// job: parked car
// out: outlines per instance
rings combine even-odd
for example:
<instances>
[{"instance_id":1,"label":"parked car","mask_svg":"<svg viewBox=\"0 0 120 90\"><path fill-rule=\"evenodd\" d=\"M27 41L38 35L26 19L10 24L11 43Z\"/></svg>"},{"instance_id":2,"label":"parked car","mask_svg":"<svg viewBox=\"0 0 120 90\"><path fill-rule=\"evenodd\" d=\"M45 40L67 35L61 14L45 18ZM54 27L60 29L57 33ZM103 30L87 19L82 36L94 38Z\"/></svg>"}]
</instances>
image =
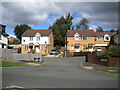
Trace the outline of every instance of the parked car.
<instances>
[{"instance_id":1,"label":"parked car","mask_svg":"<svg viewBox=\"0 0 120 90\"><path fill-rule=\"evenodd\" d=\"M59 51L57 50L51 50L50 53L50 55L55 55L59 54Z\"/></svg>"}]
</instances>

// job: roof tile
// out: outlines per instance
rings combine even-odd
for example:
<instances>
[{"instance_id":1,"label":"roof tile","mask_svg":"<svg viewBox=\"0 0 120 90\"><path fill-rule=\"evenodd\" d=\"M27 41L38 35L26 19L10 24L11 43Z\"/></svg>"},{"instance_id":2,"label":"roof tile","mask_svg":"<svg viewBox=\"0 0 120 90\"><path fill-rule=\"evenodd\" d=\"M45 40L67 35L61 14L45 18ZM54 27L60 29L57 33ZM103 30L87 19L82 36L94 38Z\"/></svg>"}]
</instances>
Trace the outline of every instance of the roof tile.
<instances>
[{"instance_id":1,"label":"roof tile","mask_svg":"<svg viewBox=\"0 0 120 90\"><path fill-rule=\"evenodd\" d=\"M35 30L27 30L21 35L24 37L31 36L35 36L35 35L37 32L41 34L43 36L49 36L49 35L51 32L51 30L47 29L37 29Z\"/></svg>"}]
</instances>

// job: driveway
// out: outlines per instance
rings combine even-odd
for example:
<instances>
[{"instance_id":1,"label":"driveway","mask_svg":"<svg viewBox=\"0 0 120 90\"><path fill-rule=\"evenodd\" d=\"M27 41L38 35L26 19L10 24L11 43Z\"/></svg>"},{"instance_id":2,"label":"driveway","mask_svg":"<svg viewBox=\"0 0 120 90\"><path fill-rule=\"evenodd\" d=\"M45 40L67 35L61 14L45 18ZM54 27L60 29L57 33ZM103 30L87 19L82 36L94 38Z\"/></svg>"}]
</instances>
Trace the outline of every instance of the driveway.
<instances>
[{"instance_id":1,"label":"driveway","mask_svg":"<svg viewBox=\"0 0 120 90\"><path fill-rule=\"evenodd\" d=\"M45 62L43 65L37 66L24 67L10 68L3 68L3 88L9 87L9 88L13 86L17 86L25 88L117 88L118 86L118 79L117 75L113 75L100 72L97 71L87 70L81 67L80 64L82 62L85 60L85 57L48 57L44 57Z\"/></svg>"}]
</instances>

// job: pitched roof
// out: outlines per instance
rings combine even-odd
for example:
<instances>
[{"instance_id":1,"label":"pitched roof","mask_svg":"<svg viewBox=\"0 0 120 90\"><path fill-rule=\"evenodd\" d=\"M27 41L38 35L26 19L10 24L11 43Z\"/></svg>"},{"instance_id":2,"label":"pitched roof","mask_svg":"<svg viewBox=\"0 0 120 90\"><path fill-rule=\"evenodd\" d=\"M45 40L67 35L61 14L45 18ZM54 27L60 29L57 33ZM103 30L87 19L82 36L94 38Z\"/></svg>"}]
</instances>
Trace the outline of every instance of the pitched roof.
<instances>
[{"instance_id":1,"label":"pitched roof","mask_svg":"<svg viewBox=\"0 0 120 90\"><path fill-rule=\"evenodd\" d=\"M42 37L43 36L49 36L49 35L51 32L51 30L47 29L37 29L35 30L27 30L21 35L24 37L31 36L35 36L36 33L40 33Z\"/></svg>"},{"instance_id":2,"label":"pitched roof","mask_svg":"<svg viewBox=\"0 0 120 90\"><path fill-rule=\"evenodd\" d=\"M97 32L96 31L95 36L105 36L103 35L108 34L112 36L113 35L117 33L115 32L108 31L105 31L101 32Z\"/></svg>"},{"instance_id":3,"label":"pitched roof","mask_svg":"<svg viewBox=\"0 0 120 90\"><path fill-rule=\"evenodd\" d=\"M69 30L67 33L68 38L70 36L74 36L75 33L77 33L81 36L94 36L95 34L93 30Z\"/></svg>"},{"instance_id":4,"label":"pitched roof","mask_svg":"<svg viewBox=\"0 0 120 90\"><path fill-rule=\"evenodd\" d=\"M70 37L74 36L75 33L77 33L81 36L105 36L103 35L108 34L112 36L113 35L117 33L115 32L107 31L99 32L95 32L92 30L70 30L67 32L67 36Z\"/></svg>"}]
</instances>

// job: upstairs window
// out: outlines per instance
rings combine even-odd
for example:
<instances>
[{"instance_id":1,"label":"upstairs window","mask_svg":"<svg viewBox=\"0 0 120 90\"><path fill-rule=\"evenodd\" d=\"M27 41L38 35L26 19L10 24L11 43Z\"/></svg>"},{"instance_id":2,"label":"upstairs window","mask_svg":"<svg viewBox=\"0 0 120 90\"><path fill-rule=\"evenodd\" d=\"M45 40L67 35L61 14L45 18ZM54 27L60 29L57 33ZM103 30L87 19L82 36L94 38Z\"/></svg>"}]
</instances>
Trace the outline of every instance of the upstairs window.
<instances>
[{"instance_id":1,"label":"upstairs window","mask_svg":"<svg viewBox=\"0 0 120 90\"><path fill-rule=\"evenodd\" d=\"M104 34L104 41L110 41L110 35L106 34L105 36Z\"/></svg>"},{"instance_id":2,"label":"upstairs window","mask_svg":"<svg viewBox=\"0 0 120 90\"><path fill-rule=\"evenodd\" d=\"M97 38L97 41L101 41L102 39L101 35L100 37L99 35Z\"/></svg>"},{"instance_id":3,"label":"upstairs window","mask_svg":"<svg viewBox=\"0 0 120 90\"><path fill-rule=\"evenodd\" d=\"M79 34L77 33L74 35L75 41L78 41L79 39Z\"/></svg>"},{"instance_id":4,"label":"upstairs window","mask_svg":"<svg viewBox=\"0 0 120 90\"><path fill-rule=\"evenodd\" d=\"M70 50L74 50L74 45L71 45L70 48Z\"/></svg>"},{"instance_id":5,"label":"upstairs window","mask_svg":"<svg viewBox=\"0 0 120 90\"><path fill-rule=\"evenodd\" d=\"M33 41L33 37L30 37L30 41Z\"/></svg>"},{"instance_id":6,"label":"upstairs window","mask_svg":"<svg viewBox=\"0 0 120 90\"><path fill-rule=\"evenodd\" d=\"M40 36L36 36L36 40L39 41L40 41Z\"/></svg>"},{"instance_id":7,"label":"upstairs window","mask_svg":"<svg viewBox=\"0 0 120 90\"><path fill-rule=\"evenodd\" d=\"M85 36L83 36L83 40L86 41L87 39L87 37Z\"/></svg>"}]
</instances>

